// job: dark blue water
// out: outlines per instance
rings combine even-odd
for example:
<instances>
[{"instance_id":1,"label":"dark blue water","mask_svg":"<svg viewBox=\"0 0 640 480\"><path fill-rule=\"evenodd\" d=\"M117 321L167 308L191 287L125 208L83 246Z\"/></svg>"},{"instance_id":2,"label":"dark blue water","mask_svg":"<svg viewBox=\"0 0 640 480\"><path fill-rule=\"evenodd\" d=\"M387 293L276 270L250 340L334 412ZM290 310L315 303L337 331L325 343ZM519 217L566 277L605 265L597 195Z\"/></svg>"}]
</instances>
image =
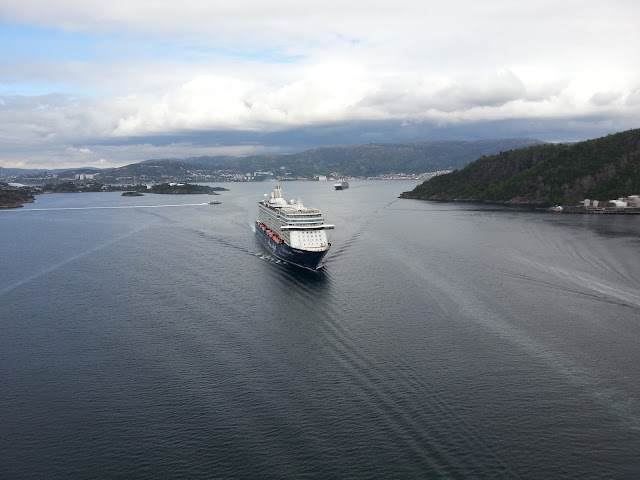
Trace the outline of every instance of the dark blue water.
<instances>
[{"instance_id":1,"label":"dark blue water","mask_svg":"<svg viewBox=\"0 0 640 480\"><path fill-rule=\"evenodd\" d=\"M399 200L396 195L413 187L415 182L360 182L339 193L327 182L283 183L285 195L322 209L328 222L336 225L325 270L314 274L284 265L264 255L251 230L257 202L274 184L228 184L220 205L202 205L212 197L150 195L128 198L115 193L45 195L18 211L0 211L0 476L4 479L191 478L387 478L640 479L640 217L563 215L521 210Z\"/></svg>"}]
</instances>

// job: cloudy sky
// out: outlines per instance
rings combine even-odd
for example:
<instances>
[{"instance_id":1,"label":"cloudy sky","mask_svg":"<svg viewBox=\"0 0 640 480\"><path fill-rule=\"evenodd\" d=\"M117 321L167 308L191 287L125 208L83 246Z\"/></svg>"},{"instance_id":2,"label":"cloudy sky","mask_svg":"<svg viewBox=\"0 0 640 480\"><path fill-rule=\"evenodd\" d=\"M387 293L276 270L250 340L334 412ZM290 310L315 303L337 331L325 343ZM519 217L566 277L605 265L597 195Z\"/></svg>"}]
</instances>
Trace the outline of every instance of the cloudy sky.
<instances>
[{"instance_id":1,"label":"cloudy sky","mask_svg":"<svg viewBox=\"0 0 640 480\"><path fill-rule=\"evenodd\" d=\"M528 137L551 141L575 141L640 127L640 62L637 50L640 43L640 3L636 0L307 0L52 0L0 0L0 166L13 168L110 167L156 158L225 154L292 153L319 145L445 139Z\"/></svg>"}]
</instances>

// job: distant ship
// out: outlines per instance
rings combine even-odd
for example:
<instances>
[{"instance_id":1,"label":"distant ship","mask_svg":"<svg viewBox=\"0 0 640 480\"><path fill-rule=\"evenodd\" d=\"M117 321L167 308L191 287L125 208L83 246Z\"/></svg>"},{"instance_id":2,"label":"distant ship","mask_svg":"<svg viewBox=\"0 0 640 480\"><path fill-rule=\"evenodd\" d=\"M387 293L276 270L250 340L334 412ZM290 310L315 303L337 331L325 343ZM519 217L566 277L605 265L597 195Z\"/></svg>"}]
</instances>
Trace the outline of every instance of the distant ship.
<instances>
[{"instance_id":1,"label":"distant ship","mask_svg":"<svg viewBox=\"0 0 640 480\"><path fill-rule=\"evenodd\" d=\"M217 205L222 203L221 201L217 200L211 200L213 201L209 201L208 204L213 205Z\"/></svg>"},{"instance_id":2,"label":"distant ship","mask_svg":"<svg viewBox=\"0 0 640 480\"><path fill-rule=\"evenodd\" d=\"M340 180L334 184L334 188L337 190L342 190L347 189L349 188L349 184L347 180L345 179L341 179L343 180Z\"/></svg>"},{"instance_id":3,"label":"distant ship","mask_svg":"<svg viewBox=\"0 0 640 480\"><path fill-rule=\"evenodd\" d=\"M331 245L327 240L326 230L335 228L334 225L326 224L320 210L316 208L309 208L304 206L301 200L288 202L284 199L280 186L275 186L274 190L270 195L266 194L264 199L258 203L259 207L258 218L256 225L256 233L267 249L280 260L310 270L317 270L323 266L322 261L328 252Z\"/></svg>"}]
</instances>

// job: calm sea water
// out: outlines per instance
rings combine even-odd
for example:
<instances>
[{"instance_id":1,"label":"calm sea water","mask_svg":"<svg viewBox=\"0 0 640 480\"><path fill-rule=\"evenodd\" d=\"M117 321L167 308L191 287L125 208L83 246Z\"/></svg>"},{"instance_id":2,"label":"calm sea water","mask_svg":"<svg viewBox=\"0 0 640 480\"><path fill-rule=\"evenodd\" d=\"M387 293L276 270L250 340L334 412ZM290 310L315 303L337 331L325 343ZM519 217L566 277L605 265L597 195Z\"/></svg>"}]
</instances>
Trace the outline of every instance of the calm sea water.
<instances>
[{"instance_id":1,"label":"calm sea water","mask_svg":"<svg viewBox=\"0 0 640 480\"><path fill-rule=\"evenodd\" d=\"M17 211L0 211L0 477L4 479L265 478L640 479L640 217L563 215L514 209L433 203L396 199L417 182L357 182L344 192L325 182L284 182L285 196L322 208L327 221L336 225L324 272L300 271L265 255L251 231L258 201L274 184L227 184L219 206L203 204L213 197L150 195L128 198L115 193L46 195Z\"/></svg>"}]
</instances>

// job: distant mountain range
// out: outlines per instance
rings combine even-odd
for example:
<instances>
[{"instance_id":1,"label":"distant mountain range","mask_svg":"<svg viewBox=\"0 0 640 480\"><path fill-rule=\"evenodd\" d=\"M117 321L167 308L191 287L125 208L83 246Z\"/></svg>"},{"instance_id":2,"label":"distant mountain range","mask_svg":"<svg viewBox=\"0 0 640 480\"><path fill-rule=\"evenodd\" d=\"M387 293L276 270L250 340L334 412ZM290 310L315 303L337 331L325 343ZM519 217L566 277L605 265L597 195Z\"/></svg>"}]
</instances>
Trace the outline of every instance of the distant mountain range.
<instances>
[{"instance_id":1,"label":"distant mountain range","mask_svg":"<svg viewBox=\"0 0 640 480\"><path fill-rule=\"evenodd\" d=\"M480 156L544 143L537 139L504 139L469 141L431 141L407 143L376 143L360 145L330 146L316 148L300 153L288 155L260 155L241 158L229 157L202 157L186 159L185 162L201 164L219 168L231 168L241 172L250 172L258 170L272 170L276 171L282 167L297 175L306 176L336 172L343 176L370 176L393 173L420 173L462 167Z\"/></svg>"},{"instance_id":2,"label":"distant mountain range","mask_svg":"<svg viewBox=\"0 0 640 480\"><path fill-rule=\"evenodd\" d=\"M408 143L375 143L371 144L321 147L295 154L285 155L257 155L245 157L222 156L163 159L148 160L118 168L98 170L83 168L65 170L65 175L70 176L80 173L95 173L96 180L105 183L117 183L133 180L151 182L171 180L188 181L211 181L234 178L228 175L240 175L260 171L270 171L277 177L311 178L315 175L330 175L334 173L346 177L371 177L395 173L416 174L441 170L461 168L481 156L545 143L536 139L518 138L469 141L431 141ZM18 173L11 169L0 169L0 180L12 177L12 181L19 181L15 176L31 176L44 170L22 171Z\"/></svg>"},{"instance_id":3,"label":"distant mountain range","mask_svg":"<svg viewBox=\"0 0 640 480\"><path fill-rule=\"evenodd\" d=\"M539 145L483 157L452 173L436 177L418 186L413 190L402 194L400 198L455 201L467 201L535 205L548 205L555 204L574 205L585 199L609 200L640 193L640 128L592 140L571 144Z\"/></svg>"},{"instance_id":4,"label":"distant mountain range","mask_svg":"<svg viewBox=\"0 0 640 480\"><path fill-rule=\"evenodd\" d=\"M38 173L61 173L73 170L73 171L80 170L87 173L92 172L96 172L100 171L100 169L93 167L70 168L62 169L28 169L10 168L6 168L0 167L0 179L4 179L15 176L24 175L32 175Z\"/></svg>"}]
</instances>

